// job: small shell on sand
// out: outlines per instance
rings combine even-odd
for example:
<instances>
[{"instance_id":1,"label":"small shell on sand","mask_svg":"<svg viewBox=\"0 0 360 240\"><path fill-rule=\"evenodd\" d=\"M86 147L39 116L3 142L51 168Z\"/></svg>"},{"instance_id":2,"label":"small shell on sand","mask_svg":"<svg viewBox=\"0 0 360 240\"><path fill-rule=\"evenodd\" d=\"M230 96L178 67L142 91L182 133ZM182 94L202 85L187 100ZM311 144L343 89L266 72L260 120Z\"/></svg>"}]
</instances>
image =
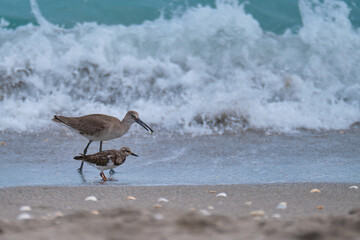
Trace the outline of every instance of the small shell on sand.
<instances>
[{"instance_id":1,"label":"small shell on sand","mask_svg":"<svg viewBox=\"0 0 360 240\"><path fill-rule=\"evenodd\" d=\"M208 206L209 211L210 210L214 210L214 207L210 205L211 206Z\"/></svg>"},{"instance_id":2,"label":"small shell on sand","mask_svg":"<svg viewBox=\"0 0 360 240\"><path fill-rule=\"evenodd\" d=\"M211 214L208 210L204 209L201 209L199 210L202 215L207 216L211 215Z\"/></svg>"},{"instance_id":3,"label":"small shell on sand","mask_svg":"<svg viewBox=\"0 0 360 240\"><path fill-rule=\"evenodd\" d=\"M312 193L320 193L321 191L320 190L315 188L316 189L313 189L309 192Z\"/></svg>"},{"instance_id":4,"label":"small shell on sand","mask_svg":"<svg viewBox=\"0 0 360 240\"><path fill-rule=\"evenodd\" d=\"M22 213L18 215L17 218L19 220L26 220L33 219L33 217L28 213Z\"/></svg>"},{"instance_id":5,"label":"small shell on sand","mask_svg":"<svg viewBox=\"0 0 360 240\"><path fill-rule=\"evenodd\" d=\"M251 215L255 217L258 216L264 216L265 214L266 213L262 210L258 210L250 212Z\"/></svg>"},{"instance_id":6,"label":"small shell on sand","mask_svg":"<svg viewBox=\"0 0 360 240\"><path fill-rule=\"evenodd\" d=\"M163 220L164 219L164 215L160 213L157 213L153 215L154 219L157 220Z\"/></svg>"},{"instance_id":7,"label":"small shell on sand","mask_svg":"<svg viewBox=\"0 0 360 240\"><path fill-rule=\"evenodd\" d=\"M252 202L250 201L248 201L243 204L249 206L252 205Z\"/></svg>"},{"instance_id":8,"label":"small shell on sand","mask_svg":"<svg viewBox=\"0 0 360 240\"><path fill-rule=\"evenodd\" d=\"M21 206L19 210L22 211L31 211L31 207L29 206Z\"/></svg>"},{"instance_id":9,"label":"small shell on sand","mask_svg":"<svg viewBox=\"0 0 360 240\"><path fill-rule=\"evenodd\" d=\"M160 198L159 197L158 202L169 202L169 200L165 198Z\"/></svg>"},{"instance_id":10,"label":"small shell on sand","mask_svg":"<svg viewBox=\"0 0 360 240\"><path fill-rule=\"evenodd\" d=\"M99 211L95 210L90 211L90 214L95 215L99 215L100 214Z\"/></svg>"},{"instance_id":11,"label":"small shell on sand","mask_svg":"<svg viewBox=\"0 0 360 240\"><path fill-rule=\"evenodd\" d=\"M5 146L6 144L6 142L2 142L4 141L0 142L0 144L1 146Z\"/></svg>"},{"instance_id":12,"label":"small shell on sand","mask_svg":"<svg viewBox=\"0 0 360 240\"><path fill-rule=\"evenodd\" d=\"M274 213L274 215L273 213L271 217L276 219L280 219L281 217L281 215L277 213Z\"/></svg>"},{"instance_id":13,"label":"small shell on sand","mask_svg":"<svg viewBox=\"0 0 360 240\"><path fill-rule=\"evenodd\" d=\"M94 196L89 196L84 199L86 201L97 201L97 198Z\"/></svg>"},{"instance_id":14,"label":"small shell on sand","mask_svg":"<svg viewBox=\"0 0 360 240\"><path fill-rule=\"evenodd\" d=\"M317 209L321 210L324 209L324 206L319 205L318 207L317 205Z\"/></svg>"},{"instance_id":15,"label":"small shell on sand","mask_svg":"<svg viewBox=\"0 0 360 240\"><path fill-rule=\"evenodd\" d=\"M136 198L132 196L129 196L128 195L127 200L136 200Z\"/></svg>"},{"instance_id":16,"label":"small shell on sand","mask_svg":"<svg viewBox=\"0 0 360 240\"><path fill-rule=\"evenodd\" d=\"M227 197L227 194L223 192L218 194L217 193L216 197Z\"/></svg>"},{"instance_id":17,"label":"small shell on sand","mask_svg":"<svg viewBox=\"0 0 360 240\"><path fill-rule=\"evenodd\" d=\"M349 189L358 189L360 187L356 186L350 186Z\"/></svg>"},{"instance_id":18,"label":"small shell on sand","mask_svg":"<svg viewBox=\"0 0 360 240\"><path fill-rule=\"evenodd\" d=\"M287 203L286 202L282 202L278 204L276 208L279 209L286 209L287 207Z\"/></svg>"},{"instance_id":19,"label":"small shell on sand","mask_svg":"<svg viewBox=\"0 0 360 240\"><path fill-rule=\"evenodd\" d=\"M164 207L160 204L156 204L152 207L157 208L161 208Z\"/></svg>"}]
</instances>

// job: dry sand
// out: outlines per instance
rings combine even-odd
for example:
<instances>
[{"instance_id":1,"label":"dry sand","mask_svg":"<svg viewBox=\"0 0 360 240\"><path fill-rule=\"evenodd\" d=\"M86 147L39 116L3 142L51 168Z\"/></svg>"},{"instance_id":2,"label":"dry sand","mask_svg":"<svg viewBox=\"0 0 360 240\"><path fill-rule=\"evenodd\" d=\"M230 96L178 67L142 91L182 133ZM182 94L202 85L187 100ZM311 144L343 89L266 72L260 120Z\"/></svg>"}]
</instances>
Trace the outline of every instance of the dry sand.
<instances>
[{"instance_id":1,"label":"dry sand","mask_svg":"<svg viewBox=\"0 0 360 240\"><path fill-rule=\"evenodd\" d=\"M348 187L360 184L308 183L292 183L286 184L192 186L98 186L64 187L45 186L4 188L0 189L0 239L149 239L287 239L360 239L360 190ZM29 214L32 220L17 220L21 213ZM87 196L95 196L98 201L83 201ZM277 209L279 202L286 202L286 209ZM29 206L31 211L20 211L21 206ZM309 193L314 188L320 189L321 193ZM215 196L220 193L226 193L227 197ZM169 200L159 202L159 197ZM130 195L137 200L127 199Z\"/></svg>"}]
</instances>

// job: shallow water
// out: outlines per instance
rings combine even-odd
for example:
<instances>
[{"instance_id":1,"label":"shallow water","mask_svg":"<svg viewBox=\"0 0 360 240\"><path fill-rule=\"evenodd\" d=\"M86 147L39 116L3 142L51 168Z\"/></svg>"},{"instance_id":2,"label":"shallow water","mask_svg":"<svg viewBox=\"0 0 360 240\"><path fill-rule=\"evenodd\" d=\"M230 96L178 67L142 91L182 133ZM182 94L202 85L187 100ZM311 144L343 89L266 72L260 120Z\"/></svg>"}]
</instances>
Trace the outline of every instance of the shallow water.
<instances>
[{"instance_id":1,"label":"shallow water","mask_svg":"<svg viewBox=\"0 0 360 240\"><path fill-rule=\"evenodd\" d=\"M327 132L305 132L290 134L275 134L269 135L262 132L246 132L239 135L204 136L193 137L189 136L167 136L161 132L154 136L129 136L104 143L104 149L110 149L128 146L141 157L129 157L123 165L115 169L117 173L110 177L110 181L103 183L99 175L99 171L91 166L84 164L84 172L81 176L76 170L81 163L72 158L83 150L87 142L85 138L73 135L66 130L50 133L33 134L1 133L0 140L7 144L0 146L0 187L31 185L96 185L100 184L113 185L166 185L264 183L285 182L360 182L360 170L359 137L360 130L355 129L350 131L341 132L337 131ZM91 154L98 150L98 143L93 143L88 150Z\"/></svg>"}]
</instances>

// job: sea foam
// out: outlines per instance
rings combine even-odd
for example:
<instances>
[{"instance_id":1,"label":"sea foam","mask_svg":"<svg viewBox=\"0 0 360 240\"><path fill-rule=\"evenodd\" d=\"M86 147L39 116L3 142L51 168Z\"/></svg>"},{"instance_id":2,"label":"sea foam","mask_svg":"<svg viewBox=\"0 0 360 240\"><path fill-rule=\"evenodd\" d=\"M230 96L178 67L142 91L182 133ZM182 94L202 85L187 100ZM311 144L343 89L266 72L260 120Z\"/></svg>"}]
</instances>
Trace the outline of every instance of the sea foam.
<instances>
[{"instance_id":1,"label":"sea foam","mask_svg":"<svg viewBox=\"0 0 360 240\"><path fill-rule=\"evenodd\" d=\"M313 0L300 0L299 7L303 24L298 31L289 30L280 35L264 31L256 20L244 10L244 5L231 1L217 1L216 7L202 6L192 7L170 19L160 18L137 25L106 25L94 23L81 23L69 29L52 24L43 17L35 0L31 0L31 6L39 25L30 24L12 29L7 28L7 19L1 19L0 30L0 130L12 129L19 131L27 131L48 128L53 114L72 116L94 113L102 113L121 117L129 110L136 110L147 123L166 130L181 133L207 134L256 129L285 132L300 129L346 129L359 120L360 31L352 26L349 18L350 10L344 2L332 0L319 1Z\"/></svg>"}]
</instances>

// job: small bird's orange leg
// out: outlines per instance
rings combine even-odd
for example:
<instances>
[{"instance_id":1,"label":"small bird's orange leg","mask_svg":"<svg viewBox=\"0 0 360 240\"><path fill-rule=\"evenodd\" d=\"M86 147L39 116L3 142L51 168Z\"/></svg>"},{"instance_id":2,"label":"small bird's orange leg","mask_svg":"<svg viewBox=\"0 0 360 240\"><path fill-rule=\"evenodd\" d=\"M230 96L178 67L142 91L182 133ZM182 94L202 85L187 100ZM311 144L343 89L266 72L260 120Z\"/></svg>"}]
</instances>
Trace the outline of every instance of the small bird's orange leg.
<instances>
[{"instance_id":1,"label":"small bird's orange leg","mask_svg":"<svg viewBox=\"0 0 360 240\"><path fill-rule=\"evenodd\" d=\"M104 173L102 172L101 171L100 175L104 181L107 181L107 179Z\"/></svg>"}]
</instances>

